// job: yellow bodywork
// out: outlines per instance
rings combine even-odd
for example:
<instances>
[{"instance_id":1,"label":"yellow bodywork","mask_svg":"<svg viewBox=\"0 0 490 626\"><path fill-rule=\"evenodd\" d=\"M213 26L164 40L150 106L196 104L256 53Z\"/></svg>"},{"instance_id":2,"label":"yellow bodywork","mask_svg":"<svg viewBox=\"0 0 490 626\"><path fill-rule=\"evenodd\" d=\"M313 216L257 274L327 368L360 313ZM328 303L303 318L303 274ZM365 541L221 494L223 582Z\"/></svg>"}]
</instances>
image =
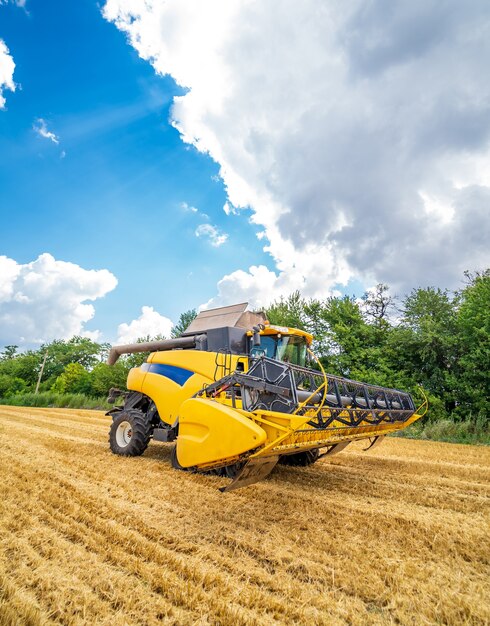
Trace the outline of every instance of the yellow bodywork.
<instances>
[{"instance_id":1,"label":"yellow bodywork","mask_svg":"<svg viewBox=\"0 0 490 626\"><path fill-rule=\"evenodd\" d=\"M187 349L152 353L142 366L131 370L128 377L128 389L144 393L155 403L160 419L168 425L179 424L179 432L177 440L177 460L184 468L213 469L248 459L271 457L317 448L332 446L341 442L378 437L402 429L422 416L417 412L405 422L371 424L367 421L361 421L356 427L347 427L340 422L334 421L328 428L322 429L308 425L314 414L299 415L267 411L255 411L251 413L243 410L239 398L231 406L231 400L223 393L213 398L197 398L193 396L205 387L237 369L247 372L249 364L248 357ZM262 334L291 334L305 336L309 345L312 338L308 333L289 328L266 326ZM324 407L325 416L329 417L328 408Z\"/></svg>"},{"instance_id":2,"label":"yellow bodywork","mask_svg":"<svg viewBox=\"0 0 490 626\"><path fill-rule=\"evenodd\" d=\"M244 368L248 368L248 359L243 357L226 355L226 363L224 354L208 352L197 350L175 350L163 352L157 352L150 354L146 363L140 367L131 369L128 378L127 385L130 390L142 392L153 400L157 408L161 420L167 424L172 425L179 416L182 403L207 385L228 373L227 369L235 370L239 362L243 363ZM182 385L167 376L149 371L148 366L161 364L192 373Z\"/></svg>"},{"instance_id":3,"label":"yellow bodywork","mask_svg":"<svg viewBox=\"0 0 490 626\"><path fill-rule=\"evenodd\" d=\"M177 460L183 467L202 466L215 463L219 461L228 464L232 463L250 450L263 446L266 441L266 432L259 426L240 412L220 403L198 398L192 398L183 402L179 424L179 434L177 442Z\"/></svg>"}]
</instances>

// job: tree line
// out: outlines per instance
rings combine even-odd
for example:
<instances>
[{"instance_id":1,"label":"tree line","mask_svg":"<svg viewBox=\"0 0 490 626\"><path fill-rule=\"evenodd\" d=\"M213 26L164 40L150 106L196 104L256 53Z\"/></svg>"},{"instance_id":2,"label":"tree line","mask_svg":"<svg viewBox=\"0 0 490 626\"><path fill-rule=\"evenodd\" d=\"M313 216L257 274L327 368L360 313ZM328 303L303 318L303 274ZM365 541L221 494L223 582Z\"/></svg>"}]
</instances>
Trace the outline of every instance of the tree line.
<instances>
[{"instance_id":1,"label":"tree line","mask_svg":"<svg viewBox=\"0 0 490 626\"><path fill-rule=\"evenodd\" d=\"M43 344L38 348L19 352L17 345L6 345L0 355L0 400L4 403L11 399L24 397L35 392L39 384L39 394L50 392L59 395L76 394L90 398L106 398L111 387L125 389L127 375L130 369L141 364L148 355L144 353L122 356L114 366L107 365L106 360L112 344L106 343L99 343L80 336L75 336L68 340L56 340ZM194 309L181 314L177 323L172 329L171 336L176 338L185 330L197 313ZM139 338L137 342L163 339L162 334L152 337L148 336Z\"/></svg>"},{"instance_id":2,"label":"tree line","mask_svg":"<svg viewBox=\"0 0 490 626\"><path fill-rule=\"evenodd\" d=\"M429 398L431 419L488 420L490 403L490 269L483 272L465 273L465 285L456 292L438 288L415 289L401 301L392 295L388 286L381 283L360 299L347 296L322 299L307 299L297 292L273 302L265 311L270 323L303 329L314 335L314 350L327 372L367 382L406 390L421 398L420 388ZM39 391L60 394L80 394L92 398L105 397L111 387L125 388L127 374L130 368L141 363L147 356L143 354L125 355L112 368L104 363L111 345L76 336L69 340L57 340L41 345L38 349L19 352L17 345L6 346L0 356L0 396L2 403L35 391L44 361ZM171 335L178 336L196 315L195 310L183 312ZM145 341L156 338L145 337L138 341Z\"/></svg>"},{"instance_id":3,"label":"tree line","mask_svg":"<svg viewBox=\"0 0 490 626\"><path fill-rule=\"evenodd\" d=\"M299 327L315 336L314 348L327 372L363 381L410 391L417 399L422 399L421 391L429 398L430 419L488 420L490 413L490 269L483 272L465 273L465 287L455 292L438 288L413 289L402 301L392 296L388 285L380 284L361 299L346 296L323 299L304 299L299 292L275 302L266 312L271 323Z\"/></svg>"}]
</instances>

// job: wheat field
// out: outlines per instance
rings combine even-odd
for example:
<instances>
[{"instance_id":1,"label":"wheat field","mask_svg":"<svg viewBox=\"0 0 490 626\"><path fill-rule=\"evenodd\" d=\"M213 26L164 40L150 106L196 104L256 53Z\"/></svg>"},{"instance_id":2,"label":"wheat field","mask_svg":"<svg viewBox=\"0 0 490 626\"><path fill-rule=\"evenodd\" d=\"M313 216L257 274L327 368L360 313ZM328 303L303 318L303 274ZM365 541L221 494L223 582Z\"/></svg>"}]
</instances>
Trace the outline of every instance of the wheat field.
<instances>
[{"instance_id":1,"label":"wheat field","mask_svg":"<svg viewBox=\"0 0 490 626\"><path fill-rule=\"evenodd\" d=\"M217 490L228 482L221 477L178 472L169 466L170 444L151 443L144 456L130 459L111 455L107 441L109 418L96 411L0 407L0 625L76 624L121 625L186 624L490 624L490 448L397 439L390 439L368 454L357 443L336 457L321 460L309 468L278 467L268 479L253 486L225 494Z\"/></svg>"}]
</instances>

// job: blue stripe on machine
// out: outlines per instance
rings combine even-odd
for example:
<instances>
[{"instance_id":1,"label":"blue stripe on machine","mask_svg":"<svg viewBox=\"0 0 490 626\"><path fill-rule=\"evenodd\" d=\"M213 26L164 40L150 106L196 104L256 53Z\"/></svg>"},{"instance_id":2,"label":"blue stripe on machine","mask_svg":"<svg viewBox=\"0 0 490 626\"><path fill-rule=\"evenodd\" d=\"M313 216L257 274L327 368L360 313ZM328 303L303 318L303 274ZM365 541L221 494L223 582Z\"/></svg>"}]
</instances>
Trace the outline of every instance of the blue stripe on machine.
<instances>
[{"instance_id":1,"label":"blue stripe on machine","mask_svg":"<svg viewBox=\"0 0 490 626\"><path fill-rule=\"evenodd\" d=\"M149 372L164 376L170 379L181 386L195 373L186 369L171 365L156 363L151 363L146 365L148 366L145 369Z\"/></svg>"}]
</instances>

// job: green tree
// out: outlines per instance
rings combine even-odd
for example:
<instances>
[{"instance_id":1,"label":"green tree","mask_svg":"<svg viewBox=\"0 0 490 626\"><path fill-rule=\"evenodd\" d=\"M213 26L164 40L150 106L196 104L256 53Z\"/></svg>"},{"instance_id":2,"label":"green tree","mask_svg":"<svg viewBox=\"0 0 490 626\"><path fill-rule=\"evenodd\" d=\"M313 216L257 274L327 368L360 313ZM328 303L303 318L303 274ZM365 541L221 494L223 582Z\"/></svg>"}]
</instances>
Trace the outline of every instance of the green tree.
<instances>
[{"instance_id":1,"label":"green tree","mask_svg":"<svg viewBox=\"0 0 490 626\"><path fill-rule=\"evenodd\" d=\"M51 388L54 391L58 393L82 393L86 394L90 393L90 375L80 363L69 363L65 368L62 374L59 375Z\"/></svg>"},{"instance_id":2,"label":"green tree","mask_svg":"<svg viewBox=\"0 0 490 626\"><path fill-rule=\"evenodd\" d=\"M19 378L25 381L27 387L32 387L36 384L43 356L39 351L34 351L30 350L21 354L16 354L10 358L0 360L0 374L4 374L9 376L12 378Z\"/></svg>"},{"instance_id":3,"label":"green tree","mask_svg":"<svg viewBox=\"0 0 490 626\"><path fill-rule=\"evenodd\" d=\"M265 311L267 318L271 324L283 325L284 326L306 330L307 322L305 311L305 306L306 302L298 290L287 297L282 297L278 300L272 303Z\"/></svg>"},{"instance_id":4,"label":"green tree","mask_svg":"<svg viewBox=\"0 0 490 626\"><path fill-rule=\"evenodd\" d=\"M456 383L457 335L456 312L458 298L452 298L448 290L431 288L413 290L403 303L403 315L400 331L397 335L400 353L400 361L404 362L397 365L399 369L404 368L410 372L414 379L432 394L442 400L446 414L452 413L456 402L455 393Z\"/></svg>"},{"instance_id":5,"label":"green tree","mask_svg":"<svg viewBox=\"0 0 490 626\"><path fill-rule=\"evenodd\" d=\"M197 315L196 309L192 309L181 313L177 322L171 331L171 337L174 338L180 337L185 331Z\"/></svg>"},{"instance_id":6,"label":"green tree","mask_svg":"<svg viewBox=\"0 0 490 626\"><path fill-rule=\"evenodd\" d=\"M457 314L456 324L458 332L458 346L459 350L458 369L458 378L456 382L457 412L462 418L478 417L489 418L490 414L490 268L485 271L473 275L466 273L469 283L460 294L461 301Z\"/></svg>"},{"instance_id":7,"label":"green tree","mask_svg":"<svg viewBox=\"0 0 490 626\"><path fill-rule=\"evenodd\" d=\"M365 373L377 365L369 351L373 344L373 332L364 319L358 303L352 298L345 296L341 298L329 298L324 304L322 315L328 329L326 335L328 346L328 352L322 359L329 372L353 378L366 378Z\"/></svg>"},{"instance_id":8,"label":"green tree","mask_svg":"<svg viewBox=\"0 0 490 626\"><path fill-rule=\"evenodd\" d=\"M100 361L102 349L101 345L87 338L78 336L75 336L68 340L55 340L47 344L41 345L39 351L43 357L46 351L48 354L43 376L44 380L53 380L62 374L66 366L71 363L77 363L87 370L91 369L94 366Z\"/></svg>"},{"instance_id":9,"label":"green tree","mask_svg":"<svg viewBox=\"0 0 490 626\"><path fill-rule=\"evenodd\" d=\"M385 352L388 332L390 328L388 322L382 319L382 323L376 325L368 323L357 301L347 296L340 298L331 297L325 300L312 299L308 300L303 299L298 291L287 298L282 298L267 309L267 315L272 323L304 329L314 336L313 350L329 373L356 378L379 384L388 384L393 377L388 365Z\"/></svg>"},{"instance_id":10,"label":"green tree","mask_svg":"<svg viewBox=\"0 0 490 626\"><path fill-rule=\"evenodd\" d=\"M90 387L91 395L98 396L106 396L111 388L125 389L128 370L127 364L120 359L114 366L110 366L105 363L100 363L95 366L90 373Z\"/></svg>"},{"instance_id":11,"label":"green tree","mask_svg":"<svg viewBox=\"0 0 490 626\"><path fill-rule=\"evenodd\" d=\"M11 359L15 357L18 350L18 346L16 345L7 345L4 347L4 351L0 354L0 360L7 360Z\"/></svg>"},{"instance_id":12,"label":"green tree","mask_svg":"<svg viewBox=\"0 0 490 626\"><path fill-rule=\"evenodd\" d=\"M374 289L365 293L362 298L362 310L367 319L378 326L389 324L388 320L391 313L394 311L396 304L395 298L391 295L389 285L378 283Z\"/></svg>"},{"instance_id":13,"label":"green tree","mask_svg":"<svg viewBox=\"0 0 490 626\"><path fill-rule=\"evenodd\" d=\"M4 397L17 393L21 393L26 389L26 384L24 380L18 377L10 376L6 374L0 374L0 397Z\"/></svg>"},{"instance_id":14,"label":"green tree","mask_svg":"<svg viewBox=\"0 0 490 626\"><path fill-rule=\"evenodd\" d=\"M306 329L313 337L312 349L317 357L327 357L330 347L329 326L324 311L326 303L318 299L311 299L304 304L304 312L306 319Z\"/></svg>"}]
</instances>

